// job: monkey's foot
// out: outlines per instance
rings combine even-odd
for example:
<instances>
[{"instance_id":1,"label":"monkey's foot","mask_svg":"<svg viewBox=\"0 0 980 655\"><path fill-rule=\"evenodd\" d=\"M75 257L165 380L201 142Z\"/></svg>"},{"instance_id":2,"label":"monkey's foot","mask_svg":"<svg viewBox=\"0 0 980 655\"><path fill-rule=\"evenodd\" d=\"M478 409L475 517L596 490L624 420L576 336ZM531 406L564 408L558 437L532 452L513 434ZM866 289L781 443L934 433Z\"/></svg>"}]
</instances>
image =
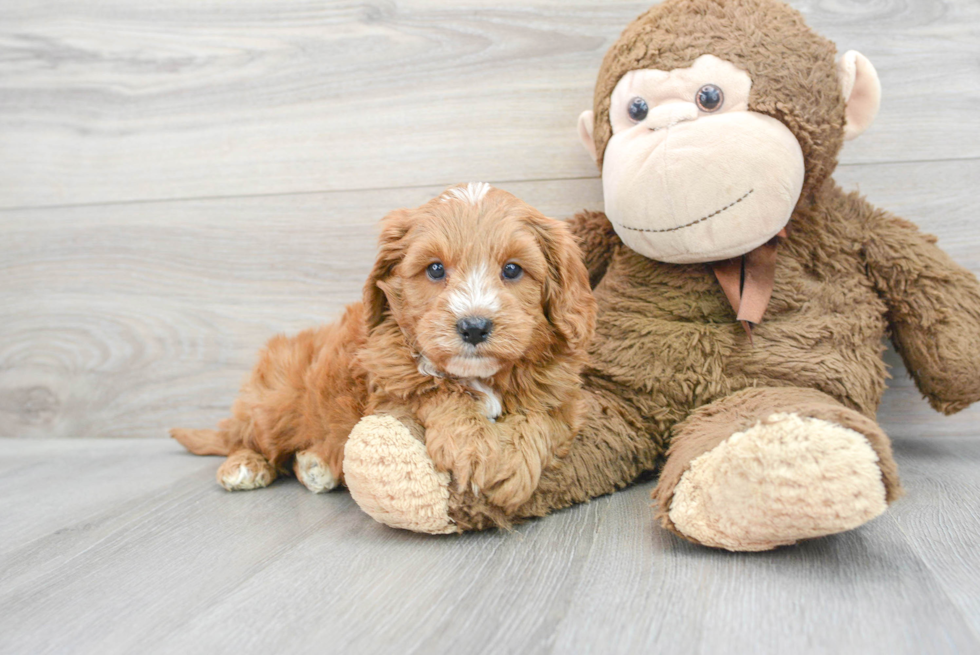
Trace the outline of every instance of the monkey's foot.
<instances>
[{"instance_id":1,"label":"monkey's foot","mask_svg":"<svg viewBox=\"0 0 980 655\"><path fill-rule=\"evenodd\" d=\"M353 428L345 447L343 470L346 484L353 498L363 511L379 522L392 527L433 534L456 533L457 528L449 516L449 474L436 470L426 451L425 445L413 437L407 428L398 420L388 416L366 416Z\"/></svg>"},{"instance_id":2,"label":"monkey's foot","mask_svg":"<svg viewBox=\"0 0 980 655\"><path fill-rule=\"evenodd\" d=\"M878 463L879 458L864 435L835 423L791 413L774 414L745 431L733 434L717 446L694 459L673 491L668 516L678 532L701 544L736 551L761 551L855 528L883 513L886 507L886 491Z\"/></svg>"}]
</instances>

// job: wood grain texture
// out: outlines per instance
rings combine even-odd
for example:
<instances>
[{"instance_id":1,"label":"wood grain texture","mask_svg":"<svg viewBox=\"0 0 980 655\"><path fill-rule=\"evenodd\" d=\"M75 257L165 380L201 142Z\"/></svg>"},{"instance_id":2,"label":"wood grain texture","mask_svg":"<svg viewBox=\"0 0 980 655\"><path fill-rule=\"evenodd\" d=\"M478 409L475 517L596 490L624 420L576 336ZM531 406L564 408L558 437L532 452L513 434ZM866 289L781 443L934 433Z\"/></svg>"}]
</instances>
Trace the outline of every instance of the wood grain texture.
<instances>
[{"instance_id":1,"label":"wood grain texture","mask_svg":"<svg viewBox=\"0 0 980 655\"><path fill-rule=\"evenodd\" d=\"M163 203L145 203L7 212L0 215L7 238L0 242L0 396L0 437L99 437L164 436L169 426L211 425L226 414L239 385L263 343L277 332L292 332L338 317L344 304L360 299L362 284L374 259L376 221L393 208L418 205L442 190L442 186L417 189ZM547 184L525 183L505 186L554 215L567 215L595 201L600 192L596 180Z\"/></svg>"},{"instance_id":2,"label":"wood grain texture","mask_svg":"<svg viewBox=\"0 0 980 655\"><path fill-rule=\"evenodd\" d=\"M170 425L208 426L223 417L263 341L331 319L356 298L373 257L376 221L392 208L417 205L453 182L486 179L559 218L602 205L601 186L574 133L578 113L591 106L592 85L604 50L647 4L574 0L370 0L361 3L297 0L94 2L7 0L0 5L0 438L0 466L0 653L265 652L662 653L980 653L980 513L978 407L945 419L928 410L892 351L885 354L894 372L878 418L892 437L908 495L880 519L854 532L771 553L736 555L692 547L653 526L648 482L520 527L516 531L433 538L385 529L360 512L345 492L314 496L289 479L258 493L228 494L213 482L216 459L191 457L164 437ZM980 273L975 194L980 169L980 9L976 0L793 0L816 30L873 60L882 78L885 99L876 125L845 149L837 180L934 234L957 261Z\"/></svg>"},{"instance_id":3,"label":"wood grain texture","mask_svg":"<svg viewBox=\"0 0 980 655\"><path fill-rule=\"evenodd\" d=\"M5 238L0 245L0 409L0 437L162 437L171 426L209 426L224 417L261 344L278 332L292 332L337 317L345 304L358 299L373 257L376 223L389 209L420 204L441 190L441 186L412 189L340 192L273 197L137 203L0 212ZM974 228L973 186L980 177L980 161L843 166L837 175L844 187L864 191L871 201L919 223L960 263L980 273L980 238ZM980 407L944 419L928 409L893 352L887 353L894 375L879 416L886 430L896 436L974 434ZM592 179L500 184L552 216L565 217L583 208L601 208L601 186Z\"/></svg>"},{"instance_id":4,"label":"wood grain texture","mask_svg":"<svg viewBox=\"0 0 980 655\"><path fill-rule=\"evenodd\" d=\"M900 527L914 551L927 565L949 597L958 607L976 635L980 635L980 581L976 580L980 567L980 481L976 472L980 469L980 440L974 439L900 439L895 442L896 456L901 463L903 478L910 493L889 515Z\"/></svg>"},{"instance_id":5,"label":"wood grain texture","mask_svg":"<svg viewBox=\"0 0 980 655\"><path fill-rule=\"evenodd\" d=\"M254 0L234 3L169 0L100 2L8 0L0 8L0 207L11 207L439 185L470 179L519 180L595 177L595 168L578 143L575 127L578 113L591 107L594 78L604 52L623 28L650 4L578 0L406 1L373 0L365 3ZM859 49L877 65L884 87L884 107L873 129L845 150L845 163L980 158L980 6L974 0L883 0L879 2L795 0L813 27L847 49Z\"/></svg>"},{"instance_id":6,"label":"wood grain texture","mask_svg":"<svg viewBox=\"0 0 980 655\"><path fill-rule=\"evenodd\" d=\"M886 516L857 531L770 553L734 554L694 547L653 526L649 482L522 526L515 531L432 537L387 529L360 512L344 491L314 496L293 480L281 480L265 491L226 493L212 480L217 458L195 458L164 440L0 440L0 473L0 653L164 653L265 652L318 653L691 653L973 653L980 649L980 611L973 591L980 582L980 553L970 546L980 535L975 478L980 442L967 439L899 440L897 454L910 494Z\"/></svg>"}]
</instances>

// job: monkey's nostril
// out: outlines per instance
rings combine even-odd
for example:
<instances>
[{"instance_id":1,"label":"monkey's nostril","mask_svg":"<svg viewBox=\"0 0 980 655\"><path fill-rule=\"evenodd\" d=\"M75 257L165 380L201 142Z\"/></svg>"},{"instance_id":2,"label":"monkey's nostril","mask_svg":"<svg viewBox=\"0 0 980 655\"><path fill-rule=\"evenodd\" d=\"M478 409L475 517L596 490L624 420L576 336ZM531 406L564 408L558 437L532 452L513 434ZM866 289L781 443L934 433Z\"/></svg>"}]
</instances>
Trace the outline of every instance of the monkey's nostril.
<instances>
[{"instance_id":1,"label":"monkey's nostril","mask_svg":"<svg viewBox=\"0 0 980 655\"><path fill-rule=\"evenodd\" d=\"M458 321L456 327L463 341L472 345L476 345L487 340L492 330L493 324L490 319L479 317L466 317Z\"/></svg>"}]
</instances>

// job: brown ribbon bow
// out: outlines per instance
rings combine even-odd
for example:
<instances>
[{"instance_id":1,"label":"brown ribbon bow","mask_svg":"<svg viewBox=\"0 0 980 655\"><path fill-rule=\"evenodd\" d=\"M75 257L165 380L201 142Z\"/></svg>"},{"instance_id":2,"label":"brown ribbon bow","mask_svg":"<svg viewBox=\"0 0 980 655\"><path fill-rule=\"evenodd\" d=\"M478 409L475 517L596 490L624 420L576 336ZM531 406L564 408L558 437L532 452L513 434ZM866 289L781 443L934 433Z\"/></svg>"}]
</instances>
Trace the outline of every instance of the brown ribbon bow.
<instances>
[{"instance_id":1,"label":"brown ribbon bow","mask_svg":"<svg viewBox=\"0 0 980 655\"><path fill-rule=\"evenodd\" d=\"M739 257L712 263L713 271L736 315L737 320L741 322L751 341L753 327L761 322L771 297L774 285L776 254L778 239L788 236L785 228L768 242Z\"/></svg>"}]
</instances>

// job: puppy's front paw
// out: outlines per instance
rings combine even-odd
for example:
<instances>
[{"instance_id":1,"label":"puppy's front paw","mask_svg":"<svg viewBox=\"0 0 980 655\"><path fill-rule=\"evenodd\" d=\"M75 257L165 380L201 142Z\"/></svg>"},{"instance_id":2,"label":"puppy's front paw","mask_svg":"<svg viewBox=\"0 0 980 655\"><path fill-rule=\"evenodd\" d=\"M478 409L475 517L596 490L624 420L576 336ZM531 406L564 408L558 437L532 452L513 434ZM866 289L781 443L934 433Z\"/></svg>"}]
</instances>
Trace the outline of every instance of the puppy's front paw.
<instances>
[{"instance_id":1,"label":"puppy's front paw","mask_svg":"<svg viewBox=\"0 0 980 655\"><path fill-rule=\"evenodd\" d=\"M436 469L452 477L457 488L461 490L472 487L482 489L490 486L493 481L494 463L497 457L488 440L472 439L468 441L458 442L448 434L431 429L427 430L425 448Z\"/></svg>"},{"instance_id":2,"label":"puppy's front paw","mask_svg":"<svg viewBox=\"0 0 980 655\"><path fill-rule=\"evenodd\" d=\"M345 447L343 468L345 482L353 498L363 511L379 522L392 527L433 534L455 533L457 529L449 515L449 475L437 471L423 444L415 438L401 422L391 416L366 416L353 428Z\"/></svg>"},{"instance_id":3,"label":"puppy's front paw","mask_svg":"<svg viewBox=\"0 0 980 655\"><path fill-rule=\"evenodd\" d=\"M498 481L489 489L484 492L489 501L508 512L512 512L531 498L540 480L541 468L539 463L521 459L513 464L515 465L498 473Z\"/></svg>"},{"instance_id":4,"label":"puppy's front paw","mask_svg":"<svg viewBox=\"0 0 980 655\"><path fill-rule=\"evenodd\" d=\"M518 444L501 441L498 435L482 433L478 430L459 429L460 434L451 434L444 430L435 431L430 429L426 434L427 451L438 469L451 474L459 491L470 490L475 494L484 496L489 502L508 511L513 511L530 498L538 484L542 468L540 458L535 452L526 451Z\"/></svg>"}]
</instances>

